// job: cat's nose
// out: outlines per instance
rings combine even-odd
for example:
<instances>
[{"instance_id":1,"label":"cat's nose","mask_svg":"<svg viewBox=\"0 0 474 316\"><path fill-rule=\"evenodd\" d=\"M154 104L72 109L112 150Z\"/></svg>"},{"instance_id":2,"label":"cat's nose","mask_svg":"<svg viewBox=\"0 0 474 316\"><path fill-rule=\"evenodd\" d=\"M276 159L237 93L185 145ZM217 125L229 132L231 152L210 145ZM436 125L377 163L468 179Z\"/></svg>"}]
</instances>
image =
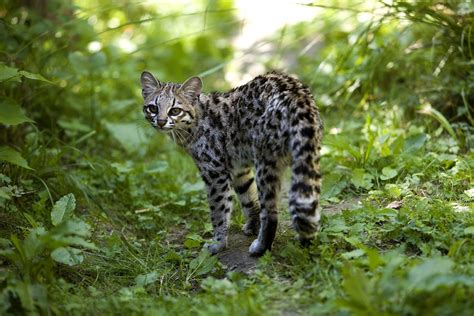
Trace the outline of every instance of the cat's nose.
<instances>
[{"instance_id":1,"label":"cat's nose","mask_svg":"<svg viewBox=\"0 0 474 316\"><path fill-rule=\"evenodd\" d=\"M158 119L157 121L157 125L161 128L162 128L166 125L167 121L166 119L162 120L164 119Z\"/></svg>"}]
</instances>

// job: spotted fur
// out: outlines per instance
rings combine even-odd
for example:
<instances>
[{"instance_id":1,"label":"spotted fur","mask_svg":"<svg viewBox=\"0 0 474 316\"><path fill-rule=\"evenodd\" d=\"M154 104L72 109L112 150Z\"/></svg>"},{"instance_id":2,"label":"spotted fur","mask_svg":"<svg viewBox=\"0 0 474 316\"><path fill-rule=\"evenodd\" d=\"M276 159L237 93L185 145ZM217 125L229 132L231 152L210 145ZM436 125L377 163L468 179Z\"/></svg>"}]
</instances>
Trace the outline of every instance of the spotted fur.
<instances>
[{"instance_id":1,"label":"spotted fur","mask_svg":"<svg viewBox=\"0 0 474 316\"><path fill-rule=\"evenodd\" d=\"M311 92L300 81L286 74L274 72L259 76L247 83L228 92L205 94L201 92L202 82L198 77L192 77L182 84L172 83L161 83L148 72L143 72L141 77L142 93L145 101L143 109L146 118L157 130L166 132L192 156L207 187L208 199L214 231L213 242L207 246L213 254L226 248L230 215L232 210L232 188L238 194L246 219L244 231L247 235L259 234L248 249L251 255L258 256L271 249L277 226L277 203L280 191L281 177L284 167L290 165L292 170L291 186L289 194L289 208L293 225L302 243L308 243L319 229L320 211L319 204L321 175L319 165L323 125Z\"/></svg>"}]
</instances>

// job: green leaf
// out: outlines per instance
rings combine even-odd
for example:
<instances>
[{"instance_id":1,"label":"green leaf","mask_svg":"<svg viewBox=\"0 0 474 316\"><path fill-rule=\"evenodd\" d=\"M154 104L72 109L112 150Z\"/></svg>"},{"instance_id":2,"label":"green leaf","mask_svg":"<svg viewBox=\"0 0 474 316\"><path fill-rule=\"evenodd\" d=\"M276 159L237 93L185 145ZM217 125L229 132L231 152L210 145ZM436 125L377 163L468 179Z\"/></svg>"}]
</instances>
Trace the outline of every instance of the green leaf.
<instances>
[{"instance_id":1,"label":"green leaf","mask_svg":"<svg viewBox=\"0 0 474 316\"><path fill-rule=\"evenodd\" d=\"M168 163L169 162L165 161L158 160L153 162L149 165L149 167L144 171L148 174L162 173L163 172L168 168Z\"/></svg>"},{"instance_id":2,"label":"green leaf","mask_svg":"<svg viewBox=\"0 0 474 316\"><path fill-rule=\"evenodd\" d=\"M426 134L422 133L418 133L420 134L413 135L406 139L403 148L404 152L410 153L411 152L418 150L423 147L428 138Z\"/></svg>"},{"instance_id":3,"label":"green leaf","mask_svg":"<svg viewBox=\"0 0 474 316\"><path fill-rule=\"evenodd\" d=\"M204 190L204 183L201 181L191 184L187 182L183 184L181 189L182 193L188 193L202 191Z\"/></svg>"},{"instance_id":4,"label":"green leaf","mask_svg":"<svg viewBox=\"0 0 474 316\"><path fill-rule=\"evenodd\" d=\"M1 199L10 200L12 196L12 194L11 189L10 189L7 187L0 187L0 197Z\"/></svg>"},{"instance_id":5,"label":"green leaf","mask_svg":"<svg viewBox=\"0 0 474 316\"><path fill-rule=\"evenodd\" d=\"M73 266L82 263L84 259L84 257L81 250L76 248L68 247L60 247L51 252L51 258L56 262L65 264L69 266Z\"/></svg>"},{"instance_id":6,"label":"green leaf","mask_svg":"<svg viewBox=\"0 0 474 316\"><path fill-rule=\"evenodd\" d=\"M380 266L385 263L384 262L383 258L376 250L368 248L364 248L365 252L367 255L367 257L370 269L373 271L374 271Z\"/></svg>"},{"instance_id":7,"label":"green leaf","mask_svg":"<svg viewBox=\"0 0 474 316\"><path fill-rule=\"evenodd\" d=\"M81 52L77 51L73 52L68 55L68 59L74 70L79 74L87 74L89 70L89 65L88 60Z\"/></svg>"},{"instance_id":8,"label":"green leaf","mask_svg":"<svg viewBox=\"0 0 474 316\"><path fill-rule=\"evenodd\" d=\"M370 189L373 185L371 180L372 178L371 174L366 173L364 169L358 168L357 168L352 171L351 183L358 188L361 187L366 189Z\"/></svg>"},{"instance_id":9,"label":"green leaf","mask_svg":"<svg viewBox=\"0 0 474 316\"><path fill-rule=\"evenodd\" d=\"M341 257L345 259L351 259L358 258L364 255L365 255L365 251L362 249L357 249L347 252L341 254Z\"/></svg>"},{"instance_id":10,"label":"green leaf","mask_svg":"<svg viewBox=\"0 0 474 316\"><path fill-rule=\"evenodd\" d=\"M0 123L7 125L16 125L27 122L35 122L27 117L24 112L22 108L17 104L15 100L8 98L0 98Z\"/></svg>"},{"instance_id":11,"label":"green leaf","mask_svg":"<svg viewBox=\"0 0 474 316\"><path fill-rule=\"evenodd\" d=\"M56 202L51 213L51 220L53 225L56 226L62 222L66 219L70 218L75 208L75 199L74 195L71 193L69 194L64 196L59 200Z\"/></svg>"},{"instance_id":12,"label":"green leaf","mask_svg":"<svg viewBox=\"0 0 474 316\"><path fill-rule=\"evenodd\" d=\"M79 219L71 219L69 220L64 222L59 226L56 228L59 233L64 234L71 234L83 237L87 237L90 236L90 226L85 222Z\"/></svg>"},{"instance_id":13,"label":"green leaf","mask_svg":"<svg viewBox=\"0 0 474 316\"><path fill-rule=\"evenodd\" d=\"M27 161L22 157L20 153L15 150L11 148L6 146L2 146L1 148L0 146L0 161L6 161L12 164L13 164L17 165L26 169L33 170L33 169L29 167Z\"/></svg>"},{"instance_id":14,"label":"green leaf","mask_svg":"<svg viewBox=\"0 0 474 316\"><path fill-rule=\"evenodd\" d=\"M11 183L11 179L7 176L3 174L0 173L0 183L4 183L7 184Z\"/></svg>"},{"instance_id":15,"label":"green leaf","mask_svg":"<svg viewBox=\"0 0 474 316\"><path fill-rule=\"evenodd\" d=\"M42 75L34 73L31 73L27 71L22 70L18 72L20 73L19 74L29 79L41 81L49 83L53 83L53 82L43 77Z\"/></svg>"},{"instance_id":16,"label":"green leaf","mask_svg":"<svg viewBox=\"0 0 474 316\"><path fill-rule=\"evenodd\" d=\"M385 188L390 197L394 198L398 198L401 196L402 192L400 187L395 184L390 184L390 183L385 185Z\"/></svg>"},{"instance_id":17,"label":"green leaf","mask_svg":"<svg viewBox=\"0 0 474 316\"><path fill-rule=\"evenodd\" d=\"M382 170L382 175L380 175L380 179L385 180L391 179L397 176L398 173L397 170L390 167L384 167Z\"/></svg>"},{"instance_id":18,"label":"green leaf","mask_svg":"<svg viewBox=\"0 0 474 316\"><path fill-rule=\"evenodd\" d=\"M18 69L6 66L7 65L1 64L0 65L0 81L5 81L11 78L16 76L18 73Z\"/></svg>"},{"instance_id":19,"label":"green leaf","mask_svg":"<svg viewBox=\"0 0 474 316\"><path fill-rule=\"evenodd\" d=\"M159 277L158 273L155 271L145 274L138 275L135 279L135 282L137 286L139 286L143 287L147 285L151 284L157 281Z\"/></svg>"},{"instance_id":20,"label":"green leaf","mask_svg":"<svg viewBox=\"0 0 474 316\"><path fill-rule=\"evenodd\" d=\"M222 279L217 279L209 277L201 282L201 286L204 290L212 295L215 295L215 293L219 293L219 295L224 295L228 297L237 297L238 293L235 283L231 282L228 278ZM294 283L296 289L299 284L295 283ZM304 284L301 282L301 286Z\"/></svg>"},{"instance_id":21,"label":"green leaf","mask_svg":"<svg viewBox=\"0 0 474 316\"><path fill-rule=\"evenodd\" d=\"M464 229L464 234L469 235L467 234L474 235L474 226L471 226Z\"/></svg>"},{"instance_id":22,"label":"green leaf","mask_svg":"<svg viewBox=\"0 0 474 316\"><path fill-rule=\"evenodd\" d=\"M130 153L134 152L143 147L147 138L143 132L139 128L136 123L112 123L106 122L105 125L110 134Z\"/></svg>"},{"instance_id":23,"label":"green leaf","mask_svg":"<svg viewBox=\"0 0 474 316\"><path fill-rule=\"evenodd\" d=\"M166 261L179 262L181 261L181 257L180 256L177 252L172 249L166 254L165 259Z\"/></svg>"},{"instance_id":24,"label":"green leaf","mask_svg":"<svg viewBox=\"0 0 474 316\"><path fill-rule=\"evenodd\" d=\"M83 132L87 132L91 131L91 127L87 125L82 123L77 119L65 120L61 119L57 121L58 125L67 130L74 131Z\"/></svg>"},{"instance_id":25,"label":"green leaf","mask_svg":"<svg viewBox=\"0 0 474 316\"><path fill-rule=\"evenodd\" d=\"M82 237L72 236L60 236L57 240L65 244L70 245L79 246L84 248L93 249L98 249L96 245L94 243L87 241Z\"/></svg>"},{"instance_id":26,"label":"green leaf","mask_svg":"<svg viewBox=\"0 0 474 316\"><path fill-rule=\"evenodd\" d=\"M199 248L202 244L204 241L202 237L196 234L190 234L186 236L186 240L184 242L185 247L190 249L195 248Z\"/></svg>"},{"instance_id":27,"label":"green leaf","mask_svg":"<svg viewBox=\"0 0 474 316\"><path fill-rule=\"evenodd\" d=\"M442 113L433 108L430 104L425 104L418 110L418 114L419 113L430 116L431 117L438 121L441 125L450 135L456 142L459 142L458 138L451 125L445 117L444 117Z\"/></svg>"},{"instance_id":28,"label":"green leaf","mask_svg":"<svg viewBox=\"0 0 474 316\"><path fill-rule=\"evenodd\" d=\"M321 199L329 199L329 198L337 196L347 185L347 180L344 179L342 175L335 173L329 173L323 177L322 188Z\"/></svg>"},{"instance_id":29,"label":"green leaf","mask_svg":"<svg viewBox=\"0 0 474 316\"><path fill-rule=\"evenodd\" d=\"M448 274L452 269L454 262L450 258L446 257L437 257L433 258L429 258L425 260L420 264L416 266L412 267L408 274L408 278L411 284L411 288L418 289L422 289L430 282L432 278L438 275Z\"/></svg>"},{"instance_id":30,"label":"green leaf","mask_svg":"<svg viewBox=\"0 0 474 316\"><path fill-rule=\"evenodd\" d=\"M336 219L331 219L324 229L325 232L335 233L339 233L348 230L349 228L346 224L345 220L342 218L334 218Z\"/></svg>"},{"instance_id":31,"label":"green leaf","mask_svg":"<svg viewBox=\"0 0 474 316\"><path fill-rule=\"evenodd\" d=\"M348 306L354 305L361 309L361 310L370 311L372 303L370 299L372 296L370 295L371 291L370 283L365 274L359 269L346 264L343 269L343 278L342 285L345 293L347 297L344 301L344 305Z\"/></svg>"},{"instance_id":32,"label":"green leaf","mask_svg":"<svg viewBox=\"0 0 474 316\"><path fill-rule=\"evenodd\" d=\"M189 266L192 271L193 269L192 273L198 276L206 274L212 271L212 270L215 266L217 263L218 259L214 256L213 256L206 250L202 250L197 258L193 259L190 263Z\"/></svg>"},{"instance_id":33,"label":"green leaf","mask_svg":"<svg viewBox=\"0 0 474 316\"><path fill-rule=\"evenodd\" d=\"M113 111L114 112L118 112L124 110L131 110L131 109L136 107L136 100L134 99L124 99L120 100L111 100L109 109Z\"/></svg>"},{"instance_id":34,"label":"green leaf","mask_svg":"<svg viewBox=\"0 0 474 316\"><path fill-rule=\"evenodd\" d=\"M44 285L38 284L32 284L31 281L25 281L15 280L14 286L6 287L5 293L9 293L6 291L11 291L12 295L14 292L14 296L22 303L17 305L21 307L23 311L28 311L27 315L28 314L34 314L33 310L34 311L39 310L46 310L49 308L48 295L47 296L48 291Z\"/></svg>"}]
</instances>

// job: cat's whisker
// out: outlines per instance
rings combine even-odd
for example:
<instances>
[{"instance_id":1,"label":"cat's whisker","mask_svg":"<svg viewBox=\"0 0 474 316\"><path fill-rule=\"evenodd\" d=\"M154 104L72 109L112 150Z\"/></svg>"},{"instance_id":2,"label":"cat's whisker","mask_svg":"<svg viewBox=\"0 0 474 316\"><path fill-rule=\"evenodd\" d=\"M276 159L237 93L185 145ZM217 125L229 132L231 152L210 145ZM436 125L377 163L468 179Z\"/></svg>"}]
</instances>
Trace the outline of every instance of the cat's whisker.
<instances>
[{"instance_id":1,"label":"cat's whisker","mask_svg":"<svg viewBox=\"0 0 474 316\"><path fill-rule=\"evenodd\" d=\"M174 135L175 139L175 142L178 146L180 142L178 131L175 129L172 130L174 131L170 132Z\"/></svg>"},{"instance_id":2,"label":"cat's whisker","mask_svg":"<svg viewBox=\"0 0 474 316\"><path fill-rule=\"evenodd\" d=\"M178 133L182 139L183 143L184 144L186 140L187 136L188 135L184 135L182 134L183 130L181 129L177 129L176 131L180 133Z\"/></svg>"},{"instance_id":3,"label":"cat's whisker","mask_svg":"<svg viewBox=\"0 0 474 316\"><path fill-rule=\"evenodd\" d=\"M177 144L174 132L172 130L170 133L172 136L174 143Z\"/></svg>"},{"instance_id":4,"label":"cat's whisker","mask_svg":"<svg viewBox=\"0 0 474 316\"><path fill-rule=\"evenodd\" d=\"M187 130L180 128L179 130L185 133L186 134L188 135L186 136L190 136L191 135L190 132L187 131Z\"/></svg>"},{"instance_id":5,"label":"cat's whisker","mask_svg":"<svg viewBox=\"0 0 474 316\"><path fill-rule=\"evenodd\" d=\"M186 144L186 137L185 137L181 134L182 130L181 129L177 129L176 131L182 145Z\"/></svg>"}]
</instances>

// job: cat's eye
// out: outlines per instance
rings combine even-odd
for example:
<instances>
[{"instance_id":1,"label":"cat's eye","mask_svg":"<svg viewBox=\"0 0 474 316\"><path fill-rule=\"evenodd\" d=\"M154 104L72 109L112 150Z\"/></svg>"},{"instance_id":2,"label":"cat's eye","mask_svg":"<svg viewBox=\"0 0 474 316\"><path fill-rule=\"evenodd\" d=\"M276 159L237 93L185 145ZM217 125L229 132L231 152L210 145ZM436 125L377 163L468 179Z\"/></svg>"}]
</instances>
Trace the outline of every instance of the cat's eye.
<instances>
[{"instance_id":1,"label":"cat's eye","mask_svg":"<svg viewBox=\"0 0 474 316\"><path fill-rule=\"evenodd\" d=\"M168 113L169 115L174 116L178 115L180 114L182 110L179 108L178 108L174 107L176 108L171 108Z\"/></svg>"},{"instance_id":2,"label":"cat's eye","mask_svg":"<svg viewBox=\"0 0 474 316\"><path fill-rule=\"evenodd\" d=\"M152 113L156 114L158 111L158 107L155 105L148 105L148 110Z\"/></svg>"}]
</instances>

